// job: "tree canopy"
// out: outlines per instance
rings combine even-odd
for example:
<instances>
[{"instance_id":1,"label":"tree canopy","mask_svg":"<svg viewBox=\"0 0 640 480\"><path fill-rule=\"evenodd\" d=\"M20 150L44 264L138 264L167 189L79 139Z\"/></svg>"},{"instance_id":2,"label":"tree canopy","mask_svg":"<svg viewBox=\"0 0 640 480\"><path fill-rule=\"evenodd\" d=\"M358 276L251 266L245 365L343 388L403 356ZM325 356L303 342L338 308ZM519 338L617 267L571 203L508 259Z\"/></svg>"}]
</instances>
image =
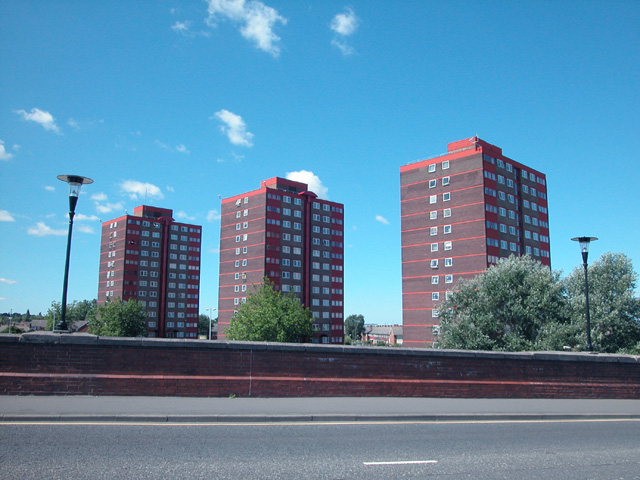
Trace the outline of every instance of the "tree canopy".
<instances>
[{"instance_id":1,"label":"tree canopy","mask_svg":"<svg viewBox=\"0 0 640 480\"><path fill-rule=\"evenodd\" d=\"M439 345L444 348L515 351L535 349L539 341L539 336L546 323L563 324L568 321L567 301L558 274L528 256L517 257L512 255L474 278L460 283L453 294L441 304L440 315L441 319Z\"/></svg>"},{"instance_id":2,"label":"tree canopy","mask_svg":"<svg viewBox=\"0 0 640 480\"><path fill-rule=\"evenodd\" d=\"M579 266L566 279L560 279L559 274L526 256L520 257L511 256L473 279L457 284L457 290L441 306L441 322L438 341L438 347L478 350L499 350L510 351L533 350L561 350L566 346L578 350L583 349L586 343L584 272ZM640 353L640 300L634 293L637 278L629 258L619 253L606 253L588 268L592 341L595 351L611 353L619 352Z\"/></svg>"},{"instance_id":3,"label":"tree canopy","mask_svg":"<svg viewBox=\"0 0 640 480\"><path fill-rule=\"evenodd\" d=\"M147 316L145 309L138 301L134 300L123 301L119 298L115 300L108 300L104 303L98 306L96 316L90 321L89 328L90 333L101 336L124 337L132 337L145 336L147 332L145 320Z\"/></svg>"},{"instance_id":4,"label":"tree canopy","mask_svg":"<svg viewBox=\"0 0 640 480\"><path fill-rule=\"evenodd\" d=\"M360 340L361 336L364 332L364 316L360 314L354 314L347 317L344 322L344 330L345 334L353 340Z\"/></svg>"},{"instance_id":5,"label":"tree canopy","mask_svg":"<svg viewBox=\"0 0 640 480\"><path fill-rule=\"evenodd\" d=\"M97 306L97 302L96 298L91 300L74 301L67 304L66 313L66 320L69 327L70 328L77 323L91 320L95 315ZM54 316L55 318L55 323L60 322L61 310L61 302L53 301L45 316L47 321L46 326L46 330L51 330L54 324Z\"/></svg>"},{"instance_id":6,"label":"tree canopy","mask_svg":"<svg viewBox=\"0 0 640 480\"><path fill-rule=\"evenodd\" d=\"M208 339L210 328L210 316L205 314L200 314L198 317L198 335L207 337ZM211 327L213 330L213 325L217 324L218 318L211 318Z\"/></svg>"},{"instance_id":7,"label":"tree canopy","mask_svg":"<svg viewBox=\"0 0 640 480\"><path fill-rule=\"evenodd\" d=\"M625 255L620 253L606 253L588 267L589 295L590 313L592 328L592 343L595 351L610 353L629 350L640 351L640 299L635 294L637 275L634 271L631 260ZM565 283L570 302L573 328L571 332L573 341L582 344L586 343L586 330L582 327L586 322L584 271L582 267L576 267L570 276L566 277Z\"/></svg>"},{"instance_id":8,"label":"tree canopy","mask_svg":"<svg viewBox=\"0 0 640 480\"><path fill-rule=\"evenodd\" d=\"M246 303L241 304L224 333L229 340L282 342L292 343L309 341L312 332L310 311L302 306L298 298L289 293L285 293L275 290L271 281L266 278L260 286L254 286L254 290L248 294Z\"/></svg>"}]
</instances>

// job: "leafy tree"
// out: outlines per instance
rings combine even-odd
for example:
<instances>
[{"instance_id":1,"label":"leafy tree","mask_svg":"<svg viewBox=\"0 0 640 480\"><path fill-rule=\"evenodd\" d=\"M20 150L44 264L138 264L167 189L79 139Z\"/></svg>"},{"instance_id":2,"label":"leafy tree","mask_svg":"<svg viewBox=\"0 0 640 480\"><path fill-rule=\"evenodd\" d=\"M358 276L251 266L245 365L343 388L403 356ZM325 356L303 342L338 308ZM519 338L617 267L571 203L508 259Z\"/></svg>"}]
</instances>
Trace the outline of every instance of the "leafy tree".
<instances>
[{"instance_id":1,"label":"leafy tree","mask_svg":"<svg viewBox=\"0 0 640 480\"><path fill-rule=\"evenodd\" d=\"M363 334L365 330L364 327L364 317L361 313L356 315L350 315L345 319L344 324L344 331L351 339L356 341L361 339L361 334Z\"/></svg>"},{"instance_id":2,"label":"leafy tree","mask_svg":"<svg viewBox=\"0 0 640 480\"><path fill-rule=\"evenodd\" d=\"M136 337L146 335L147 331L145 320L147 316L145 309L138 301L134 300L123 301L119 298L115 300L108 300L97 308L97 315L90 321L89 328L90 333L101 336L124 337Z\"/></svg>"},{"instance_id":3,"label":"leafy tree","mask_svg":"<svg viewBox=\"0 0 640 480\"><path fill-rule=\"evenodd\" d=\"M462 349L516 351L537 349L545 335L545 327L549 324L556 326L569 323L567 301L559 274L527 256L518 257L513 255L472 279L464 281L457 285L458 290L441 304L439 342L439 347Z\"/></svg>"},{"instance_id":4,"label":"leafy tree","mask_svg":"<svg viewBox=\"0 0 640 480\"><path fill-rule=\"evenodd\" d=\"M254 286L254 291L249 293L246 303L240 305L237 312L231 319L229 327L225 331L226 338L232 340L283 342L307 342L312 333L310 310L301 305L299 299L291 294L277 291L273 288L273 283L266 277L264 281L259 287Z\"/></svg>"},{"instance_id":5,"label":"leafy tree","mask_svg":"<svg viewBox=\"0 0 640 480\"><path fill-rule=\"evenodd\" d=\"M592 342L595 351L609 353L623 351L636 352L640 351L640 299L635 294L637 277L630 259L622 253L605 253L598 260L588 267L589 296ZM564 341L566 345L583 347L586 343L586 328L584 271L582 267L578 267L564 280L569 296L573 322L565 333Z\"/></svg>"},{"instance_id":6,"label":"leafy tree","mask_svg":"<svg viewBox=\"0 0 640 480\"><path fill-rule=\"evenodd\" d=\"M210 325L209 321L210 317L205 314L200 314L198 318L198 335L205 336L208 338L209 334L209 325ZM218 318L216 317L211 320L211 325L217 324Z\"/></svg>"},{"instance_id":7,"label":"leafy tree","mask_svg":"<svg viewBox=\"0 0 640 480\"><path fill-rule=\"evenodd\" d=\"M70 328L76 323L90 320L96 315L97 299L91 300L74 301L70 304L67 304L66 315L66 319L67 323ZM53 301L45 316L47 321L46 330L51 330L54 324L54 317L57 324L60 321L61 311L61 303L59 302Z\"/></svg>"}]
</instances>

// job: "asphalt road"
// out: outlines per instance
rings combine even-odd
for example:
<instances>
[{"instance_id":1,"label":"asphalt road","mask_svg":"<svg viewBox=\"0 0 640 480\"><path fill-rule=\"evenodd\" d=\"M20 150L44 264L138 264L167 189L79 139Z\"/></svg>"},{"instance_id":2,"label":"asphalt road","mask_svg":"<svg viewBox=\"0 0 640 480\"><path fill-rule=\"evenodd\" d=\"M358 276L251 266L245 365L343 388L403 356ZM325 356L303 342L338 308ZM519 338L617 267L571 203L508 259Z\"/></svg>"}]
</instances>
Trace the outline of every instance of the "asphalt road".
<instances>
[{"instance_id":1,"label":"asphalt road","mask_svg":"<svg viewBox=\"0 0 640 480\"><path fill-rule=\"evenodd\" d=\"M204 424L144 424L122 423L92 424L28 424L0 423L0 479L104 479L125 478L148 479L378 479L402 478L491 479L640 479L640 420L616 421L570 421L397 423L356 422L344 424L316 423Z\"/></svg>"}]
</instances>

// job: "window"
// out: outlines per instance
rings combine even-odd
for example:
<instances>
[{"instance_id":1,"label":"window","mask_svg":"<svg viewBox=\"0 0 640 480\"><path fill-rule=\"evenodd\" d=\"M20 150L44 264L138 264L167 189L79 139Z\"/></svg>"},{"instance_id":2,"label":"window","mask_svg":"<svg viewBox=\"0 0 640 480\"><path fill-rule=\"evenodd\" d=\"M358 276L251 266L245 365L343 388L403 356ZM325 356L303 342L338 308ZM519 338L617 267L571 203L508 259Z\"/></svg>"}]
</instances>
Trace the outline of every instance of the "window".
<instances>
[{"instance_id":1,"label":"window","mask_svg":"<svg viewBox=\"0 0 640 480\"><path fill-rule=\"evenodd\" d=\"M431 277L431 284L438 284L439 282L439 276L435 275Z\"/></svg>"},{"instance_id":2,"label":"window","mask_svg":"<svg viewBox=\"0 0 640 480\"><path fill-rule=\"evenodd\" d=\"M507 231L507 225L503 224L500 224L500 232L502 233L506 233Z\"/></svg>"},{"instance_id":3,"label":"window","mask_svg":"<svg viewBox=\"0 0 640 480\"><path fill-rule=\"evenodd\" d=\"M437 219L437 211L435 210L431 211L430 212L430 219L432 220Z\"/></svg>"},{"instance_id":4,"label":"window","mask_svg":"<svg viewBox=\"0 0 640 480\"><path fill-rule=\"evenodd\" d=\"M442 198L443 196L443 201L449 201L450 199L450 192L445 192L447 193L443 193ZM433 203L435 203L434 201Z\"/></svg>"},{"instance_id":5,"label":"window","mask_svg":"<svg viewBox=\"0 0 640 480\"><path fill-rule=\"evenodd\" d=\"M451 232L451 225L445 225L443 228L444 235L445 234L450 234Z\"/></svg>"},{"instance_id":6,"label":"window","mask_svg":"<svg viewBox=\"0 0 640 480\"><path fill-rule=\"evenodd\" d=\"M437 185L437 180L435 179L431 179L433 180L429 180L429 188L435 188Z\"/></svg>"},{"instance_id":7,"label":"window","mask_svg":"<svg viewBox=\"0 0 640 480\"><path fill-rule=\"evenodd\" d=\"M449 169L450 163L449 161L443 161L441 165L442 169L444 170Z\"/></svg>"},{"instance_id":8,"label":"window","mask_svg":"<svg viewBox=\"0 0 640 480\"><path fill-rule=\"evenodd\" d=\"M502 207L499 207L499 215L502 216L506 216L506 209Z\"/></svg>"},{"instance_id":9,"label":"window","mask_svg":"<svg viewBox=\"0 0 640 480\"><path fill-rule=\"evenodd\" d=\"M452 258L445 258L445 267L451 267L452 265Z\"/></svg>"},{"instance_id":10,"label":"window","mask_svg":"<svg viewBox=\"0 0 640 480\"><path fill-rule=\"evenodd\" d=\"M430 261L430 265L432 269L438 268L438 259L433 259Z\"/></svg>"},{"instance_id":11,"label":"window","mask_svg":"<svg viewBox=\"0 0 640 480\"><path fill-rule=\"evenodd\" d=\"M436 203L438 200L438 196L436 195L431 195L429 198L429 203Z\"/></svg>"},{"instance_id":12,"label":"window","mask_svg":"<svg viewBox=\"0 0 640 480\"><path fill-rule=\"evenodd\" d=\"M452 248L452 242L450 241L445 241L444 244L444 250L451 250Z\"/></svg>"},{"instance_id":13,"label":"window","mask_svg":"<svg viewBox=\"0 0 640 480\"><path fill-rule=\"evenodd\" d=\"M434 252L438 251L438 243L431 243L431 250L429 251Z\"/></svg>"},{"instance_id":14,"label":"window","mask_svg":"<svg viewBox=\"0 0 640 480\"><path fill-rule=\"evenodd\" d=\"M439 299L439 292L432 292L432 301L438 301Z\"/></svg>"},{"instance_id":15,"label":"window","mask_svg":"<svg viewBox=\"0 0 640 480\"><path fill-rule=\"evenodd\" d=\"M446 218L451 216L451 209L444 209L443 212L443 216Z\"/></svg>"},{"instance_id":16,"label":"window","mask_svg":"<svg viewBox=\"0 0 640 480\"><path fill-rule=\"evenodd\" d=\"M445 275L445 283L453 283L453 275L451 274L447 274L449 275Z\"/></svg>"},{"instance_id":17,"label":"window","mask_svg":"<svg viewBox=\"0 0 640 480\"><path fill-rule=\"evenodd\" d=\"M439 310L437 309L433 309L432 312L432 317L435 318L439 317Z\"/></svg>"},{"instance_id":18,"label":"window","mask_svg":"<svg viewBox=\"0 0 640 480\"><path fill-rule=\"evenodd\" d=\"M428 166L428 172L431 173L432 173L436 171L436 165L434 164L432 164Z\"/></svg>"},{"instance_id":19,"label":"window","mask_svg":"<svg viewBox=\"0 0 640 480\"><path fill-rule=\"evenodd\" d=\"M448 186L450 183L450 177L448 176L442 178L442 185L444 186Z\"/></svg>"},{"instance_id":20,"label":"window","mask_svg":"<svg viewBox=\"0 0 640 480\"><path fill-rule=\"evenodd\" d=\"M438 232L438 227L430 227L430 235L432 236L436 236Z\"/></svg>"}]
</instances>

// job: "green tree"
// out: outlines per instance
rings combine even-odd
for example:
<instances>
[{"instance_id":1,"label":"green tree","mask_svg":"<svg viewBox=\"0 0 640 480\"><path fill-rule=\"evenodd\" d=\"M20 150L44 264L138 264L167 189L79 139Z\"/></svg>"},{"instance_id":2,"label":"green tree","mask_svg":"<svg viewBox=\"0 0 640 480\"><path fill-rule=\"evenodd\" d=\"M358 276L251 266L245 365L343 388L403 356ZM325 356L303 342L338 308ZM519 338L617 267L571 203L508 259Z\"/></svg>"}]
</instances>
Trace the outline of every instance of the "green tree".
<instances>
[{"instance_id":1,"label":"green tree","mask_svg":"<svg viewBox=\"0 0 640 480\"><path fill-rule=\"evenodd\" d=\"M85 321L89 321L95 316L97 305L97 299L90 300L74 301L67 305L66 314L66 320L69 327L70 328L77 323ZM56 301L52 301L51 306L48 310L45 316L47 321L46 330L51 330L54 324L54 317L57 324L60 320L61 312L61 303Z\"/></svg>"},{"instance_id":2,"label":"green tree","mask_svg":"<svg viewBox=\"0 0 640 480\"><path fill-rule=\"evenodd\" d=\"M224 332L228 339L234 340L282 342L304 342L309 340L312 332L310 311L301 305L299 299L292 295L275 290L271 281L266 277L264 281L259 287L254 286L254 291L249 293L246 303L240 305L236 313L231 319L229 327Z\"/></svg>"},{"instance_id":3,"label":"green tree","mask_svg":"<svg viewBox=\"0 0 640 480\"><path fill-rule=\"evenodd\" d=\"M588 267L589 295L592 342L595 351L607 353L626 352L638 353L640 349L640 299L635 294L637 275L634 271L631 260L624 254L607 252ZM586 343L586 328L584 271L583 267L576 267L570 276L565 279L566 288L569 295L572 317L571 328L567 329L563 341L568 345L583 348Z\"/></svg>"},{"instance_id":4,"label":"green tree","mask_svg":"<svg viewBox=\"0 0 640 480\"><path fill-rule=\"evenodd\" d=\"M200 314L198 318L198 335L202 336L209 337L209 330L210 326L209 319L210 319L209 315L204 314ZM217 324L218 318L216 317L211 320L211 325L213 330L213 325Z\"/></svg>"},{"instance_id":5,"label":"green tree","mask_svg":"<svg viewBox=\"0 0 640 480\"><path fill-rule=\"evenodd\" d=\"M361 334L363 334L365 330L364 327L364 316L361 314L354 314L347 317L344 322L344 329L345 335L349 336L351 340L357 341L361 339Z\"/></svg>"},{"instance_id":6,"label":"green tree","mask_svg":"<svg viewBox=\"0 0 640 480\"><path fill-rule=\"evenodd\" d=\"M441 348L454 348L458 349L516 351L538 349L541 341L545 336L545 328L548 324L557 325L566 325L569 321L566 295L558 274L527 256L518 257L513 255L472 279L464 281L457 285L458 290L441 304L440 315L441 321L438 343Z\"/></svg>"},{"instance_id":7,"label":"green tree","mask_svg":"<svg viewBox=\"0 0 640 480\"><path fill-rule=\"evenodd\" d=\"M90 320L89 327L89 332L100 336L123 337L136 337L146 335L147 331L145 320L147 316L145 309L138 301L134 300L123 301L119 298L115 300L108 300L104 303L98 306L96 316Z\"/></svg>"}]
</instances>

